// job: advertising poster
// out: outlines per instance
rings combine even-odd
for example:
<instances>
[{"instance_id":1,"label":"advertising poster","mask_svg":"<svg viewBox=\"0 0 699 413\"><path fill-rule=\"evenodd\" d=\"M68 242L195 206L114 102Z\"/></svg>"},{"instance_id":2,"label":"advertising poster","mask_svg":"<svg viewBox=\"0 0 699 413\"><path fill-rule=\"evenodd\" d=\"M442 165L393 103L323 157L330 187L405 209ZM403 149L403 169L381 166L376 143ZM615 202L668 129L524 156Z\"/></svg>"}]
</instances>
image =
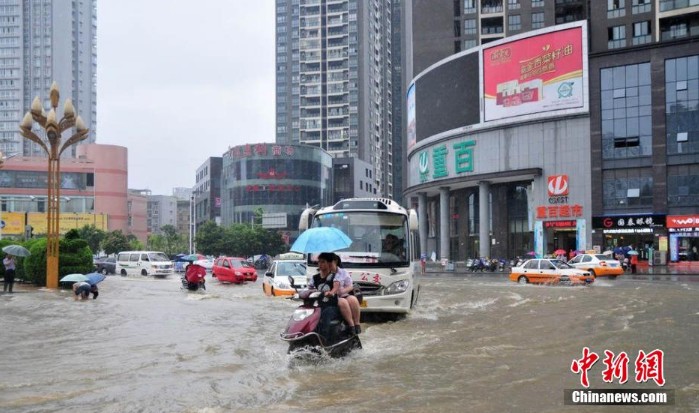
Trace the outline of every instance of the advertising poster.
<instances>
[{"instance_id":1,"label":"advertising poster","mask_svg":"<svg viewBox=\"0 0 699 413\"><path fill-rule=\"evenodd\" d=\"M407 128L408 150L415 146L416 142L416 124L415 101L415 86L416 85L412 84L409 89L407 93Z\"/></svg>"},{"instance_id":2,"label":"advertising poster","mask_svg":"<svg viewBox=\"0 0 699 413\"><path fill-rule=\"evenodd\" d=\"M25 213L21 212L2 212L1 219L5 222L5 226L2 230L2 234L7 235L21 235L24 233L25 223Z\"/></svg>"},{"instance_id":3,"label":"advertising poster","mask_svg":"<svg viewBox=\"0 0 699 413\"><path fill-rule=\"evenodd\" d=\"M517 40L483 49L484 121L491 121L511 117L556 110L584 107L583 62L583 27L573 27Z\"/></svg>"},{"instance_id":4,"label":"advertising poster","mask_svg":"<svg viewBox=\"0 0 699 413\"><path fill-rule=\"evenodd\" d=\"M103 214L77 213L61 213L59 216L59 233L62 235L72 229L80 229L87 225L93 225L99 230L107 231L107 216ZM34 235L42 235L47 233L47 213L27 213L27 223L32 226Z\"/></svg>"}]
</instances>

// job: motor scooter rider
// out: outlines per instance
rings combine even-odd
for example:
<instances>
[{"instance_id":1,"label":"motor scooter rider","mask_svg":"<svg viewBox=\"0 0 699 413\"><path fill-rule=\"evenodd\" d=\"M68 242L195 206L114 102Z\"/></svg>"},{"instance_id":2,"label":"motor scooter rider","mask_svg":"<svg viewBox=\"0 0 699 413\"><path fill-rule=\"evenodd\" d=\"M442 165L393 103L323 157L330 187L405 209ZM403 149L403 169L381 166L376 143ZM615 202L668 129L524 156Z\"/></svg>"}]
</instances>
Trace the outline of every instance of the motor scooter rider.
<instances>
[{"instance_id":1,"label":"motor scooter rider","mask_svg":"<svg viewBox=\"0 0 699 413\"><path fill-rule=\"evenodd\" d=\"M185 278L189 285L197 285L201 281L201 288L205 289L205 283L206 269L202 266L192 262L186 267L185 272Z\"/></svg>"},{"instance_id":2,"label":"motor scooter rider","mask_svg":"<svg viewBox=\"0 0 699 413\"><path fill-rule=\"evenodd\" d=\"M360 319L360 304L358 299L354 294L354 287L352 279L348 272L343 268L341 266L341 259L337 254L333 254L334 258L331 265L331 271L336 274L336 279L338 279L340 283L339 300L346 300L349 306L354 326L354 334L361 334Z\"/></svg>"},{"instance_id":3,"label":"motor scooter rider","mask_svg":"<svg viewBox=\"0 0 699 413\"><path fill-rule=\"evenodd\" d=\"M339 297L340 289L340 280L336 279L336 275L332 270L332 264L335 257L334 253L325 252L318 255L318 265L319 273L315 274L311 279L308 286L311 290L314 288L320 291L327 290L322 294L328 299L321 302L321 306L333 305L337 306L348 327L350 332L355 333L355 324L349 304L346 299ZM323 288L324 284L327 287Z\"/></svg>"}]
</instances>

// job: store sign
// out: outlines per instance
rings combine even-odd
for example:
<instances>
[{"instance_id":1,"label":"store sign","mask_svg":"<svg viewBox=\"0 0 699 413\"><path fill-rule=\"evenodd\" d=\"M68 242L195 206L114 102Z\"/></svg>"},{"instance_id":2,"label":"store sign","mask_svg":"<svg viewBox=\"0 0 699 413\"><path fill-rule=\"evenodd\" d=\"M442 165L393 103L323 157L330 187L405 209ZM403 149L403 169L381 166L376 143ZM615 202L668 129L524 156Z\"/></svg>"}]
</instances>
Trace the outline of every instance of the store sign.
<instances>
[{"instance_id":1,"label":"store sign","mask_svg":"<svg viewBox=\"0 0 699 413\"><path fill-rule=\"evenodd\" d=\"M598 229L603 229L605 233L641 233L652 232L654 227L665 227L666 215L644 214L646 215L625 215L594 217L592 218L593 228Z\"/></svg>"},{"instance_id":2,"label":"store sign","mask_svg":"<svg viewBox=\"0 0 699 413\"><path fill-rule=\"evenodd\" d=\"M567 196L569 193L569 186L568 175L556 175L552 176L549 176L547 180L548 181L547 186L548 194L549 198L554 197Z\"/></svg>"},{"instance_id":3,"label":"store sign","mask_svg":"<svg viewBox=\"0 0 699 413\"><path fill-rule=\"evenodd\" d=\"M541 205L536 207L536 219L567 218L578 218L583 216L583 207L577 204L569 205L569 182L568 175L553 175L547 177L547 192L549 205ZM573 221L572 227L576 227L576 221ZM545 223L545 227L552 227L552 225Z\"/></svg>"},{"instance_id":4,"label":"store sign","mask_svg":"<svg viewBox=\"0 0 699 413\"><path fill-rule=\"evenodd\" d=\"M577 204L571 205L563 204L565 205L550 205L548 206L544 205L536 207L536 219L559 218L577 218L583 216L583 207Z\"/></svg>"},{"instance_id":5,"label":"store sign","mask_svg":"<svg viewBox=\"0 0 699 413\"><path fill-rule=\"evenodd\" d=\"M295 151L294 146L270 145L262 143L258 144L250 144L242 145L231 148L223 155L233 158L244 158L256 156L293 156Z\"/></svg>"},{"instance_id":6,"label":"store sign","mask_svg":"<svg viewBox=\"0 0 699 413\"><path fill-rule=\"evenodd\" d=\"M578 225L576 220L564 220L562 221L545 221L544 223L544 227L547 228L574 228Z\"/></svg>"},{"instance_id":7,"label":"store sign","mask_svg":"<svg viewBox=\"0 0 699 413\"><path fill-rule=\"evenodd\" d=\"M676 215L672 216L667 216L667 228L694 228L699 227L699 215Z\"/></svg>"},{"instance_id":8,"label":"store sign","mask_svg":"<svg viewBox=\"0 0 699 413\"><path fill-rule=\"evenodd\" d=\"M465 173L473 172L474 168L474 148L477 141L471 140L454 143L450 148L445 144L420 152L418 169L421 183L427 182L431 180L441 179L450 177L450 171L453 171L456 176ZM431 163L430 160L430 151L431 153Z\"/></svg>"},{"instance_id":9,"label":"store sign","mask_svg":"<svg viewBox=\"0 0 699 413\"><path fill-rule=\"evenodd\" d=\"M301 190L301 186L297 185L284 185L271 184L267 185L246 185L246 192L298 192Z\"/></svg>"}]
</instances>

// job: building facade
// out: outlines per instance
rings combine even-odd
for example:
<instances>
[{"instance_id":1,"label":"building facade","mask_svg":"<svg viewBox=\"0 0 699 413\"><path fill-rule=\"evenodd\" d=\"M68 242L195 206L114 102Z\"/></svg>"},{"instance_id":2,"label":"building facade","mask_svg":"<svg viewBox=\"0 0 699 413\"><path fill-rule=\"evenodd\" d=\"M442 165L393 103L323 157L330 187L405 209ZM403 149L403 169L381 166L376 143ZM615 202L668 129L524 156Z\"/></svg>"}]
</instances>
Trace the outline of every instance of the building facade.
<instances>
[{"instance_id":1,"label":"building facade","mask_svg":"<svg viewBox=\"0 0 699 413\"><path fill-rule=\"evenodd\" d=\"M276 0L276 144L304 144L318 146L334 157L356 157L371 164L375 171L373 185L381 196L392 196L401 189L394 186L401 178L394 175L394 166L397 160L394 133L402 122L394 117L393 104L394 83L393 61L395 51L400 61L400 42L396 43L393 36L394 19L401 15L393 10L400 7L400 1L367 2L359 0Z\"/></svg>"},{"instance_id":2,"label":"building facade","mask_svg":"<svg viewBox=\"0 0 699 413\"><path fill-rule=\"evenodd\" d=\"M177 227L177 199L175 196L157 195L150 195L147 199L147 226L149 234L163 234L161 228L166 225Z\"/></svg>"},{"instance_id":3,"label":"building facade","mask_svg":"<svg viewBox=\"0 0 699 413\"><path fill-rule=\"evenodd\" d=\"M193 191L195 224L199 225L211 220L217 224L221 224L221 181L222 157L210 157L197 169L196 174L195 186Z\"/></svg>"},{"instance_id":4,"label":"building facade","mask_svg":"<svg viewBox=\"0 0 699 413\"><path fill-rule=\"evenodd\" d=\"M222 224L225 226L237 223L249 224L254 222L257 213L272 214L286 222L286 226L277 226L284 229L293 237L297 233L300 214L306 207L314 205L329 205L332 201L332 157L325 151L315 146L299 145L281 145L261 143L235 146L223 155L222 174L221 207Z\"/></svg>"},{"instance_id":5,"label":"building facade","mask_svg":"<svg viewBox=\"0 0 699 413\"><path fill-rule=\"evenodd\" d=\"M414 104L417 108L417 129L433 126L420 123L420 106L427 104L420 95L420 77L427 79L434 70L446 71L450 54L472 48L484 58L479 65L485 66L488 46L505 44L510 36L536 29L572 21L581 21L590 35L583 41L587 47L589 116L581 127L586 131L569 144L582 148L577 155L588 158L590 167L573 175L552 170L542 163L547 192L567 181L572 191L573 179L587 179L591 197L589 206L581 203L586 234L583 243L577 234L578 249L603 249L631 245L639 250L641 259L652 259L657 263L692 258L691 252L699 245L699 205L696 166L699 162L699 92L697 60L699 55L699 3L688 1L617 0L608 2L503 0L464 1L456 5L443 0L440 7L429 1L431 12L426 9L428 2L413 1L410 6L413 46L411 67L416 77ZM528 221L534 246L539 236L536 216L551 220L550 211L560 218L561 206L538 204L543 200L534 198L527 209ZM531 91L547 91L529 82L524 70L514 83L505 83L496 93L510 102L518 95L532 99ZM453 122L453 116L441 125L442 130L469 129L473 120ZM487 118L489 94L472 88ZM544 235L544 253L562 239L555 231L552 245ZM499 241L489 233L479 239L495 247ZM565 127L581 120L564 115ZM432 243L457 245L451 238ZM500 133L507 133L508 128L493 124ZM456 72L450 78L461 81ZM409 159L416 152L408 148ZM512 165L505 165L503 172L511 169ZM448 255L455 258L453 247ZM408 112L412 106L409 93ZM583 228L576 224L576 234ZM424 209L430 209L429 198ZM560 202L557 197L547 202ZM573 226L561 228L569 232Z\"/></svg>"},{"instance_id":6,"label":"building facade","mask_svg":"<svg viewBox=\"0 0 699 413\"><path fill-rule=\"evenodd\" d=\"M54 80L60 86L62 99L71 98L76 111L90 130L89 136L83 144L95 143L96 136L96 0L65 1L47 0L24 1L20 0L6 0L0 6L0 151L6 154L16 154L24 156L45 156L44 151L37 145L21 137L18 126L34 99L38 95L46 109L50 109L49 90ZM79 145L69 148L69 152L74 156ZM40 138L45 131L39 130Z\"/></svg>"},{"instance_id":7,"label":"building facade","mask_svg":"<svg viewBox=\"0 0 699 413\"><path fill-rule=\"evenodd\" d=\"M141 210L131 207L127 186L128 176L128 148L112 145L87 144L79 146L76 158L64 159L61 163L60 233L64 233L71 229L81 228L86 225L93 225L99 229L106 231L120 230L126 234L135 234L145 243L146 222L134 222L133 216L146 216L145 202ZM47 158L16 156L5 161L0 173L0 210L5 226L2 233L6 236L22 237L27 224L33 228L33 236L41 236L46 233L47 221Z\"/></svg>"}]
</instances>

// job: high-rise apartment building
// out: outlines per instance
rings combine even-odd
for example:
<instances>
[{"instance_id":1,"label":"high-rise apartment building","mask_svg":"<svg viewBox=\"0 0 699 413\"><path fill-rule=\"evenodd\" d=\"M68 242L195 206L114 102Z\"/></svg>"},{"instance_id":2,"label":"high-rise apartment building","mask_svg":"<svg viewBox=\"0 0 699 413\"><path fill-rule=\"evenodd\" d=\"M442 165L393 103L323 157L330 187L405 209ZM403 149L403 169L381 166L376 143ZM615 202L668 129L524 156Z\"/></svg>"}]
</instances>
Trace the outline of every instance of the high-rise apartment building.
<instances>
[{"instance_id":1,"label":"high-rise apartment building","mask_svg":"<svg viewBox=\"0 0 699 413\"><path fill-rule=\"evenodd\" d=\"M371 191L378 195L394 197L394 176L396 160L394 137L394 92L393 53L401 47L395 43L393 32L396 0L276 0L276 140L277 144L306 144L320 147L335 157L356 157L370 164L374 169Z\"/></svg>"},{"instance_id":2,"label":"high-rise apartment building","mask_svg":"<svg viewBox=\"0 0 699 413\"><path fill-rule=\"evenodd\" d=\"M57 81L61 94L61 102L69 98L91 132L85 143L94 143L96 135L96 0L2 0L0 4L0 151L6 154L18 154L26 156L44 156L43 150L33 143L21 137L18 126L35 97L39 96L46 109L50 108L48 92L53 81ZM71 154L75 154L75 147L70 147ZM38 127L35 132L44 133Z\"/></svg>"}]
</instances>

